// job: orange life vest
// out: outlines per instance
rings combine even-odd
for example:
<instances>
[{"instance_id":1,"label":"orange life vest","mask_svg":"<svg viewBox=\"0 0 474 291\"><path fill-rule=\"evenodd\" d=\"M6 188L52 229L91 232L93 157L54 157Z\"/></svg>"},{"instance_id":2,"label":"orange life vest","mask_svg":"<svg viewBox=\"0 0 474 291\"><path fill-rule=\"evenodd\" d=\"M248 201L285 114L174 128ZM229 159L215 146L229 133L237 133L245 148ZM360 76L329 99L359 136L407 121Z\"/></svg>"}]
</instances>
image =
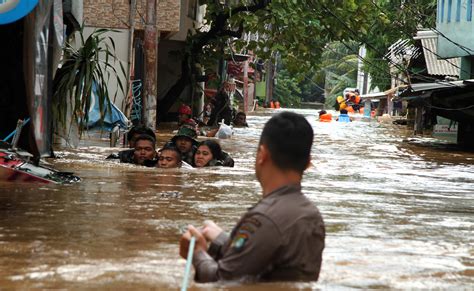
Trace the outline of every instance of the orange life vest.
<instances>
[{"instance_id":1,"label":"orange life vest","mask_svg":"<svg viewBox=\"0 0 474 291\"><path fill-rule=\"evenodd\" d=\"M332 120L332 115L329 113L325 113L327 114L323 114L319 116L319 121L322 122L331 122Z\"/></svg>"}]
</instances>

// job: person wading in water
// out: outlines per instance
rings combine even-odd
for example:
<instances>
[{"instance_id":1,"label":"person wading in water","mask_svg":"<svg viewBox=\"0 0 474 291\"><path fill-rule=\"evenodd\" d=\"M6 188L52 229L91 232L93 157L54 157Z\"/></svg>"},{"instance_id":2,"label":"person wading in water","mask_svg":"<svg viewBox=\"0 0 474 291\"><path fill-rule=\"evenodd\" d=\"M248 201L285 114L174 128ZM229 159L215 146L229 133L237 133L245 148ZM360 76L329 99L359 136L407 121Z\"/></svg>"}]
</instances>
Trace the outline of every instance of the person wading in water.
<instances>
[{"instance_id":1,"label":"person wading in water","mask_svg":"<svg viewBox=\"0 0 474 291\"><path fill-rule=\"evenodd\" d=\"M325 238L325 229L322 217L315 205L301 193L301 183L303 172L310 164L310 153L313 140L313 131L307 120L301 115L289 112L283 112L272 117L264 127L258 147L255 165L256 176L263 190L263 198L242 217L229 236L213 222L207 221L200 230L190 225L180 240L180 255L185 259L188 252L189 243L193 235L196 241L192 262L195 269L195 281L206 282L247 278L254 280L271 281L316 281L319 275Z\"/></svg>"}]
</instances>

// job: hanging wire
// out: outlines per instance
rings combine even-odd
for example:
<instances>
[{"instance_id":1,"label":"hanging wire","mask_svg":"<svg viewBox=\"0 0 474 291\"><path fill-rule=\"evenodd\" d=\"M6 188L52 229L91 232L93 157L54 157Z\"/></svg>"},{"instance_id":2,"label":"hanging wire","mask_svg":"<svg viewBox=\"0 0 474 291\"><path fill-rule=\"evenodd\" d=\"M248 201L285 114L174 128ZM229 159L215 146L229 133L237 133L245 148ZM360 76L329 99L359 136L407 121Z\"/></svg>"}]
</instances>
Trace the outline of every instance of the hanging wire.
<instances>
[{"instance_id":1,"label":"hanging wire","mask_svg":"<svg viewBox=\"0 0 474 291\"><path fill-rule=\"evenodd\" d=\"M406 71L411 73L412 75L417 76L421 79L425 79L426 80L428 79L434 82L439 83L448 84L453 87L458 87L457 85L450 82L443 81L439 81L438 79L431 77L422 75L402 67L398 64L387 58L387 61L395 67L399 69L401 71ZM339 22L347 29L355 35L353 36L355 36L359 35L343 21L340 17L335 14L326 6L318 0L316 0L320 5L327 12L332 16ZM380 54L380 51L375 47L371 44L364 40L360 38L359 38L361 42ZM404 83L409 84L411 83L403 80Z\"/></svg>"},{"instance_id":2,"label":"hanging wire","mask_svg":"<svg viewBox=\"0 0 474 291\"><path fill-rule=\"evenodd\" d=\"M451 65L455 67L461 71L470 75L470 72L468 72L463 69L457 65L453 63L449 60L448 59L444 59L445 61ZM423 46L423 44L421 44L421 47L426 50L433 54L437 57L441 59L443 59L440 55L430 49L430 48ZM397 27L401 29L401 31L411 39L412 37L411 33L410 33L405 30L403 30L403 26L401 25L397 25ZM372 0L372 3L379 11L384 12L381 7L380 7ZM409 8L411 6L404 6L407 7L414 15L419 16L414 11ZM436 28L429 28L430 30L434 30L440 33ZM471 54L468 51L464 50L468 53ZM463 49L463 48L459 46L459 47Z\"/></svg>"}]
</instances>

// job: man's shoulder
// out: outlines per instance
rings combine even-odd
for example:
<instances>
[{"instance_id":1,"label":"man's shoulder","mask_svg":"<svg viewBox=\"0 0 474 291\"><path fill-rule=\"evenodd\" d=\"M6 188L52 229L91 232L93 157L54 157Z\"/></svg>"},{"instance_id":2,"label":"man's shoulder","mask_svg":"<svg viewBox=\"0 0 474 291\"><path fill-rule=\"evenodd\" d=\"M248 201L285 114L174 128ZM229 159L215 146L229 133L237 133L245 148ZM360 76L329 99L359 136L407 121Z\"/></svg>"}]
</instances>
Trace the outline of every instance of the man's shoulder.
<instances>
[{"instance_id":1,"label":"man's shoulder","mask_svg":"<svg viewBox=\"0 0 474 291\"><path fill-rule=\"evenodd\" d=\"M128 150L123 150L118 153L119 158L122 163L133 163L134 149L126 149Z\"/></svg>"},{"instance_id":2,"label":"man's shoulder","mask_svg":"<svg viewBox=\"0 0 474 291\"><path fill-rule=\"evenodd\" d=\"M275 223L279 228L284 229L301 221L308 219L310 219L322 222L322 217L314 202L310 200L300 191L293 191L284 195L276 195L273 197L268 197L271 199L264 199L248 212L253 213L259 213L265 216Z\"/></svg>"}]
</instances>

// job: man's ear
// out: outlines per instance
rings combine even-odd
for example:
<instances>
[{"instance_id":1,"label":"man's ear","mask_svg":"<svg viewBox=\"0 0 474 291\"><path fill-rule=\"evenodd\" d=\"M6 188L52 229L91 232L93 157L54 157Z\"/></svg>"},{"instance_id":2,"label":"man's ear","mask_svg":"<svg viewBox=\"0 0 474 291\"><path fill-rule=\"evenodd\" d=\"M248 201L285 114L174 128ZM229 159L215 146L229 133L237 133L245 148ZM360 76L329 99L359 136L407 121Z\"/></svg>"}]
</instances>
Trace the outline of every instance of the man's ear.
<instances>
[{"instance_id":1,"label":"man's ear","mask_svg":"<svg viewBox=\"0 0 474 291\"><path fill-rule=\"evenodd\" d=\"M266 145L262 144L260 144L257 151L257 155L256 160L257 164L262 164L268 159L269 155L268 149Z\"/></svg>"}]
</instances>

